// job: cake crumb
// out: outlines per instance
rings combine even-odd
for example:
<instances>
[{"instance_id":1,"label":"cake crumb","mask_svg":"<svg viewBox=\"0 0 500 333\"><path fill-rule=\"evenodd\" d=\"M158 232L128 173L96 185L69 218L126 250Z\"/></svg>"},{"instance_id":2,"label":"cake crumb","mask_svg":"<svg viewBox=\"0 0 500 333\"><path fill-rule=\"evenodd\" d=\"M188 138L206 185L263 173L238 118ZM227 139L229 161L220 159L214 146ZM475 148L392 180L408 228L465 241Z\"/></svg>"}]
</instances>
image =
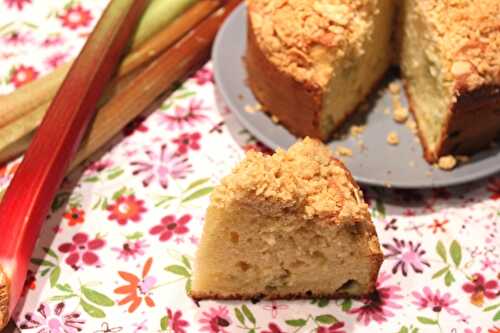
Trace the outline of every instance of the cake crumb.
<instances>
[{"instance_id":1,"label":"cake crumb","mask_svg":"<svg viewBox=\"0 0 500 333\"><path fill-rule=\"evenodd\" d=\"M387 136L387 143L389 143L391 145L398 145L400 142L398 134L396 132L392 131Z\"/></svg>"},{"instance_id":2,"label":"cake crumb","mask_svg":"<svg viewBox=\"0 0 500 333\"><path fill-rule=\"evenodd\" d=\"M249 105L245 105L244 110L245 112L250 113L255 113L256 111L253 107Z\"/></svg>"},{"instance_id":3,"label":"cake crumb","mask_svg":"<svg viewBox=\"0 0 500 333\"><path fill-rule=\"evenodd\" d=\"M443 156L439 158L437 166L442 170L448 171L454 169L457 164L457 161L455 157L451 155L446 155L448 156Z\"/></svg>"},{"instance_id":4,"label":"cake crumb","mask_svg":"<svg viewBox=\"0 0 500 333\"><path fill-rule=\"evenodd\" d=\"M417 134L417 126L415 120L408 118L405 124L406 127L410 129L410 130L413 134Z\"/></svg>"},{"instance_id":5,"label":"cake crumb","mask_svg":"<svg viewBox=\"0 0 500 333\"><path fill-rule=\"evenodd\" d=\"M273 115L272 114L271 119L275 124L279 123L279 118L277 116Z\"/></svg>"},{"instance_id":6,"label":"cake crumb","mask_svg":"<svg viewBox=\"0 0 500 333\"><path fill-rule=\"evenodd\" d=\"M356 137L364 132L365 128L365 126L352 125L350 128L350 132L351 136Z\"/></svg>"},{"instance_id":7,"label":"cake crumb","mask_svg":"<svg viewBox=\"0 0 500 333\"><path fill-rule=\"evenodd\" d=\"M427 177L432 177L432 175L433 175L431 171L427 171L426 174Z\"/></svg>"},{"instance_id":8,"label":"cake crumb","mask_svg":"<svg viewBox=\"0 0 500 333\"><path fill-rule=\"evenodd\" d=\"M353 155L352 150L346 147L342 146L338 146L336 150L337 155L341 156L345 156L350 157Z\"/></svg>"},{"instance_id":9,"label":"cake crumb","mask_svg":"<svg viewBox=\"0 0 500 333\"><path fill-rule=\"evenodd\" d=\"M395 82L391 82L388 87L389 90L391 94L399 94L401 89L399 83Z\"/></svg>"},{"instance_id":10,"label":"cake crumb","mask_svg":"<svg viewBox=\"0 0 500 333\"><path fill-rule=\"evenodd\" d=\"M408 110L405 108L400 106L400 107L395 108L393 112L393 120L398 123L404 123L408 120L409 114Z\"/></svg>"},{"instance_id":11,"label":"cake crumb","mask_svg":"<svg viewBox=\"0 0 500 333\"><path fill-rule=\"evenodd\" d=\"M392 188L392 183L391 183L387 181L384 182L384 187L388 188Z\"/></svg>"},{"instance_id":12,"label":"cake crumb","mask_svg":"<svg viewBox=\"0 0 500 333\"><path fill-rule=\"evenodd\" d=\"M239 100L243 100L244 96L242 94L238 94L237 97Z\"/></svg>"}]
</instances>

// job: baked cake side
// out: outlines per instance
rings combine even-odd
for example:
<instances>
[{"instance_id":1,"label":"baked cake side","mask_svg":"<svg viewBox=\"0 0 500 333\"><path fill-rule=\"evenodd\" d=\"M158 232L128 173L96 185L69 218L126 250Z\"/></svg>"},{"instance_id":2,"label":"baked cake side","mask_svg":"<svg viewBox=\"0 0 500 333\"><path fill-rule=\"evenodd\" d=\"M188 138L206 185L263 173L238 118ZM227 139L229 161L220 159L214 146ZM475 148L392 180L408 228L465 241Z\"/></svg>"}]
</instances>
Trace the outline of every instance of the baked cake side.
<instances>
[{"instance_id":1,"label":"baked cake side","mask_svg":"<svg viewBox=\"0 0 500 333\"><path fill-rule=\"evenodd\" d=\"M279 150L271 157L252 151L216 188L212 194L196 259L191 294L194 299L252 299L259 298L274 299L358 296L368 294L374 290L377 275L383 258L367 206L363 201L361 192L344 166L334 158L327 147L312 139L306 139L291 147L288 152Z\"/></svg>"},{"instance_id":2,"label":"baked cake side","mask_svg":"<svg viewBox=\"0 0 500 333\"><path fill-rule=\"evenodd\" d=\"M390 41L394 6L392 0L357 0L353 1L341 0L337 1L327 0L290 0L286 1L248 0L248 36L247 51L245 59L248 73L248 82L255 95L264 108L275 116L293 133L300 136L310 136L326 140L361 103L381 78L389 66L392 52Z\"/></svg>"},{"instance_id":3,"label":"baked cake side","mask_svg":"<svg viewBox=\"0 0 500 333\"><path fill-rule=\"evenodd\" d=\"M411 109L416 119L426 160L433 163L441 156L449 154L461 154L474 152L488 144L500 135L500 2L495 0L476 1L444 0L405 0L402 9L402 27L401 68Z\"/></svg>"}]
</instances>

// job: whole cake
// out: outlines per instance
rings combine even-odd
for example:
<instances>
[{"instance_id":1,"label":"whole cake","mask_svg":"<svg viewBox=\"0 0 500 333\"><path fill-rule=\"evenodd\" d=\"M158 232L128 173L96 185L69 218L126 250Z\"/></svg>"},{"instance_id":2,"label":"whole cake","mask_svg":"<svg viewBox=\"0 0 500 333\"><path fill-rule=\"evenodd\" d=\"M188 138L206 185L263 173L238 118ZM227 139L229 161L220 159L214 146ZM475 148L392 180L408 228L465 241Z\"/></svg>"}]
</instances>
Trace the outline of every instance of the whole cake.
<instances>
[{"instance_id":1,"label":"whole cake","mask_svg":"<svg viewBox=\"0 0 500 333\"><path fill-rule=\"evenodd\" d=\"M435 162L439 157L452 153L471 153L488 144L500 134L500 0L466 0L248 0L248 40L245 60L247 68L249 85L264 109L273 115L294 134L327 140L357 108L384 75L391 63L399 62L411 110L415 116L425 157L430 162Z\"/></svg>"},{"instance_id":2,"label":"whole cake","mask_svg":"<svg viewBox=\"0 0 500 333\"><path fill-rule=\"evenodd\" d=\"M307 139L292 146L287 152L279 150L271 157L257 152L249 152L244 160L213 190L196 259L191 292L192 299L259 299L360 296L374 291L377 274L383 258L375 230L361 192L342 163L335 159L329 149L317 140Z\"/></svg>"}]
</instances>

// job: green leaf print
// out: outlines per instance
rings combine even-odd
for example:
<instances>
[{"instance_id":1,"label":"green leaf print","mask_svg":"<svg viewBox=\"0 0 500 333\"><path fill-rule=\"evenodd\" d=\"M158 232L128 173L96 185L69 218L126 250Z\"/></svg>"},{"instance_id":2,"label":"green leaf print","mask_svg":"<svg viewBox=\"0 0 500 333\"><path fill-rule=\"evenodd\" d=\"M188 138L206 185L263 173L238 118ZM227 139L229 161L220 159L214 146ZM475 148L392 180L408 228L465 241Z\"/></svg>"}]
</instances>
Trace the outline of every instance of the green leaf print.
<instances>
[{"instance_id":1,"label":"green leaf print","mask_svg":"<svg viewBox=\"0 0 500 333\"><path fill-rule=\"evenodd\" d=\"M103 311L97 307L86 302L82 299L80 299L80 304L85 312L94 318L103 318L106 316L105 315L104 311Z\"/></svg>"},{"instance_id":2,"label":"green leaf print","mask_svg":"<svg viewBox=\"0 0 500 333\"><path fill-rule=\"evenodd\" d=\"M83 182L90 183L94 183L99 181L99 177L95 176L91 176L93 177L90 177L83 179Z\"/></svg>"},{"instance_id":3,"label":"green leaf print","mask_svg":"<svg viewBox=\"0 0 500 333\"><path fill-rule=\"evenodd\" d=\"M294 319L292 320L286 320L285 323L290 326L297 327L302 327L306 325L307 321L303 319Z\"/></svg>"},{"instance_id":4,"label":"green leaf print","mask_svg":"<svg viewBox=\"0 0 500 333\"><path fill-rule=\"evenodd\" d=\"M56 286L60 276L61 270L59 266L56 266L52 271L49 277L51 287L55 287Z\"/></svg>"},{"instance_id":5,"label":"green leaf print","mask_svg":"<svg viewBox=\"0 0 500 333\"><path fill-rule=\"evenodd\" d=\"M160 323L160 327L162 331L164 331L168 329L168 326L169 320L168 316L165 316L161 318Z\"/></svg>"},{"instance_id":6,"label":"green leaf print","mask_svg":"<svg viewBox=\"0 0 500 333\"><path fill-rule=\"evenodd\" d=\"M447 262L447 256L445 247L442 241L441 240L437 243L436 247L436 251L438 255L442 258L444 262Z\"/></svg>"},{"instance_id":7,"label":"green leaf print","mask_svg":"<svg viewBox=\"0 0 500 333\"><path fill-rule=\"evenodd\" d=\"M242 305L243 314L244 314L246 318L248 318L251 323L255 324L256 322L256 320L250 309L244 304L245 305Z\"/></svg>"},{"instance_id":8,"label":"green leaf print","mask_svg":"<svg viewBox=\"0 0 500 333\"><path fill-rule=\"evenodd\" d=\"M448 288L455 280L455 279L451 272L449 271L447 271L447 272L444 279L445 283L445 284Z\"/></svg>"},{"instance_id":9,"label":"green leaf print","mask_svg":"<svg viewBox=\"0 0 500 333\"><path fill-rule=\"evenodd\" d=\"M405 326L403 326L398 333L409 333L409 331L407 327Z\"/></svg>"},{"instance_id":10,"label":"green leaf print","mask_svg":"<svg viewBox=\"0 0 500 333\"><path fill-rule=\"evenodd\" d=\"M144 235L144 234L140 232L136 232L134 233L126 236L127 241L128 240L137 240L141 239Z\"/></svg>"},{"instance_id":11,"label":"green leaf print","mask_svg":"<svg viewBox=\"0 0 500 333\"><path fill-rule=\"evenodd\" d=\"M191 279L187 279L185 286L185 290L188 295L191 291L191 283L192 285Z\"/></svg>"},{"instance_id":12,"label":"green leaf print","mask_svg":"<svg viewBox=\"0 0 500 333\"><path fill-rule=\"evenodd\" d=\"M57 255L54 251L49 248L44 247L43 249L47 254L48 255L56 259L57 260L58 260L58 256Z\"/></svg>"},{"instance_id":13,"label":"green leaf print","mask_svg":"<svg viewBox=\"0 0 500 333\"><path fill-rule=\"evenodd\" d=\"M191 266L188 258L184 255L182 255L182 263L189 269L191 269Z\"/></svg>"},{"instance_id":14,"label":"green leaf print","mask_svg":"<svg viewBox=\"0 0 500 333\"><path fill-rule=\"evenodd\" d=\"M75 297L79 296L75 294L68 294L66 295L58 295L50 297L49 298L48 300L51 301L61 301Z\"/></svg>"},{"instance_id":15,"label":"green leaf print","mask_svg":"<svg viewBox=\"0 0 500 333\"><path fill-rule=\"evenodd\" d=\"M384 218L385 218L386 214L386 212L384 204L382 200L378 198L376 200L376 210L381 217Z\"/></svg>"},{"instance_id":16,"label":"green leaf print","mask_svg":"<svg viewBox=\"0 0 500 333\"><path fill-rule=\"evenodd\" d=\"M41 271L41 276L44 277L50 270L50 268L47 268Z\"/></svg>"},{"instance_id":17,"label":"green leaf print","mask_svg":"<svg viewBox=\"0 0 500 333\"><path fill-rule=\"evenodd\" d=\"M236 318L237 318L239 322L243 325L245 325L245 319L242 313L239 308L235 308L234 310Z\"/></svg>"},{"instance_id":18,"label":"green leaf print","mask_svg":"<svg viewBox=\"0 0 500 333\"><path fill-rule=\"evenodd\" d=\"M57 265L49 261L43 259L33 258L32 257L31 261L33 264L41 266L55 267Z\"/></svg>"},{"instance_id":19,"label":"green leaf print","mask_svg":"<svg viewBox=\"0 0 500 333\"><path fill-rule=\"evenodd\" d=\"M179 265L172 265L166 267L165 270L174 274L186 277L191 277L191 275L188 270L184 267Z\"/></svg>"},{"instance_id":20,"label":"green leaf print","mask_svg":"<svg viewBox=\"0 0 500 333\"><path fill-rule=\"evenodd\" d=\"M125 193L127 189L126 187L123 187L118 190L112 195L112 199L116 201L116 200L124 194L125 194Z\"/></svg>"},{"instance_id":21,"label":"green leaf print","mask_svg":"<svg viewBox=\"0 0 500 333\"><path fill-rule=\"evenodd\" d=\"M107 296L94 290L84 286L82 286L81 289L82 294L91 302L98 305L109 307L110 306L114 306L115 302Z\"/></svg>"},{"instance_id":22,"label":"green leaf print","mask_svg":"<svg viewBox=\"0 0 500 333\"><path fill-rule=\"evenodd\" d=\"M437 278L441 276L447 272L449 271L449 267L444 267L444 268L433 274L435 275L432 276L432 280L433 279Z\"/></svg>"},{"instance_id":23,"label":"green leaf print","mask_svg":"<svg viewBox=\"0 0 500 333\"><path fill-rule=\"evenodd\" d=\"M107 178L108 180L112 180L118 177L124 173L124 170L117 168L119 169L108 174Z\"/></svg>"},{"instance_id":24,"label":"green leaf print","mask_svg":"<svg viewBox=\"0 0 500 333\"><path fill-rule=\"evenodd\" d=\"M184 203L200 198L207 195L212 192L213 188L214 187L206 187L196 191L188 196L184 198L183 198L181 202Z\"/></svg>"},{"instance_id":25,"label":"green leaf print","mask_svg":"<svg viewBox=\"0 0 500 333\"><path fill-rule=\"evenodd\" d=\"M256 330L253 328L249 330L248 333L256 333Z\"/></svg>"},{"instance_id":26,"label":"green leaf print","mask_svg":"<svg viewBox=\"0 0 500 333\"><path fill-rule=\"evenodd\" d=\"M454 263L456 267L459 267L462 257L461 248L459 243L455 240L451 242L450 249L450 254Z\"/></svg>"},{"instance_id":27,"label":"green leaf print","mask_svg":"<svg viewBox=\"0 0 500 333\"><path fill-rule=\"evenodd\" d=\"M497 321L500 320L500 310L499 311L498 310L493 318L493 321Z\"/></svg>"},{"instance_id":28,"label":"green leaf print","mask_svg":"<svg viewBox=\"0 0 500 333\"><path fill-rule=\"evenodd\" d=\"M350 310L352 306L352 300L349 298L342 300L341 307L342 311L346 312Z\"/></svg>"},{"instance_id":29,"label":"green leaf print","mask_svg":"<svg viewBox=\"0 0 500 333\"><path fill-rule=\"evenodd\" d=\"M437 321L430 318L418 316L417 319L420 323L427 325L437 325L438 323Z\"/></svg>"},{"instance_id":30,"label":"green leaf print","mask_svg":"<svg viewBox=\"0 0 500 333\"><path fill-rule=\"evenodd\" d=\"M189 186L183 191L184 193L189 191L205 183L210 179L208 178L204 178L196 180L189 184Z\"/></svg>"},{"instance_id":31,"label":"green leaf print","mask_svg":"<svg viewBox=\"0 0 500 333\"><path fill-rule=\"evenodd\" d=\"M332 324L338 322L337 318L332 315L326 314L324 315L320 315L315 317L315 321L316 321L322 324Z\"/></svg>"},{"instance_id":32,"label":"green leaf print","mask_svg":"<svg viewBox=\"0 0 500 333\"><path fill-rule=\"evenodd\" d=\"M177 99L184 99L189 97L192 96L196 95L196 93L192 91L187 91L187 92L175 95L174 98Z\"/></svg>"},{"instance_id":33,"label":"green leaf print","mask_svg":"<svg viewBox=\"0 0 500 333\"><path fill-rule=\"evenodd\" d=\"M55 287L61 291L66 292L73 292L73 291L70 285L66 283L62 285L61 284L57 284Z\"/></svg>"},{"instance_id":34,"label":"green leaf print","mask_svg":"<svg viewBox=\"0 0 500 333\"><path fill-rule=\"evenodd\" d=\"M500 307L500 303L499 303L497 304L496 304L489 306L483 309L485 310L482 311L486 312L494 310L499 307Z\"/></svg>"}]
</instances>

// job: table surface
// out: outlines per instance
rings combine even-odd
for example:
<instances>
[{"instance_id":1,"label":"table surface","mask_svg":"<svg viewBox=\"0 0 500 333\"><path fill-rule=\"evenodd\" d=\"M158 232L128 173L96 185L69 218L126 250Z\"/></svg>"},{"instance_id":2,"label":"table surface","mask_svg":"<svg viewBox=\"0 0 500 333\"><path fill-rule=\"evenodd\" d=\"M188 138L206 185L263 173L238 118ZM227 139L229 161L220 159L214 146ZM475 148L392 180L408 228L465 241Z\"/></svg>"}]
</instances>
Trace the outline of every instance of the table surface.
<instances>
[{"instance_id":1,"label":"table surface","mask_svg":"<svg viewBox=\"0 0 500 333\"><path fill-rule=\"evenodd\" d=\"M400 191L377 188L364 188L385 257L378 280L376 294L362 300L250 302L201 302L199 308L187 297L194 255L199 238L210 191L251 148L268 154L270 150L246 132L220 100L214 87L211 65L207 64L157 107L151 109L129 126L87 164L66 179L54 203L33 258L25 290L25 297L16 310L15 322L27 332L59 332L55 327L62 327L68 331L101 332L108 330L128 332L311 332L425 332L488 333L500 331L499 290L500 255L499 251L500 175L460 187L421 191ZM93 0L45 2L25 0L1 0L0 5L0 93L7 93L32 79L45 74L77 54L107 1ZM0 169L0 191L7 186L19 161L15 160Z\"/></svg>"}]
</instances>

